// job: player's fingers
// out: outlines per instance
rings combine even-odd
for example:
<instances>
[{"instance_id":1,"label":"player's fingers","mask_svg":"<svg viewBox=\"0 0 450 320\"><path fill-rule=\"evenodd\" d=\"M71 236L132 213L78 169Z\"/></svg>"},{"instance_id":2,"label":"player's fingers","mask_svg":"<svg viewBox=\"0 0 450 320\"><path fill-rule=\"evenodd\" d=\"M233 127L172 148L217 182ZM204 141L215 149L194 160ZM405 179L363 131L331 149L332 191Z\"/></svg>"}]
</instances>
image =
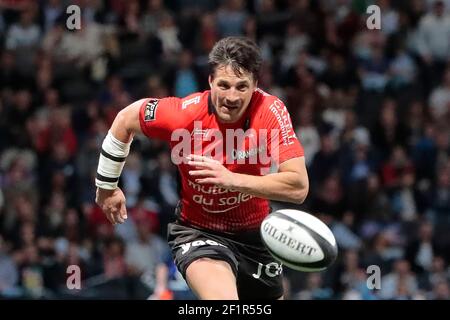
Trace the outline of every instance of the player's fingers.
<instances>
[{"instance_id":1,"label":"player's fingers","mask_svg":"<svg viewBox=\"0 0 450 320\"><path fill-rule=\"evenodd\" d=\"M190 160L204 162L206 162L211 163L215 161L215 160L209 157L198 155L192 154L187 157L189 161Z\"/></svg>"},{"instance_id":2,"label":"player's fingers","mask_svg":"<svg viewBox=\"0 0 450 320\"><path fill-rule=\"evenodd\" d=\"M188 165L198 168L211 168L211 166L212 164L208 162L194 161L190 161L189 160Z\"/></svg>"},{"instance_id":3,"label":"player's fingers","mask_svg":"<svg viewBox=\"0 0 450 320\"><path fill-rule=\"evenodd\" d=\"M118 220L117 218L118 214L119 214L118 209L116 205L112 205L105 211L109 213L110 220L113 225L114 225L120 222Z\"/></svg>"},{"instance_id":4,"label":"player's fingers","mask_svg":"<svg viewBox=\"0 0 450 320\"><path fill-rule=\"evenodd\" d=\"M195 182L201 184L218 184L218 180L215 178L203 178L201 179L195 179Z\"/></svg>"},{"instance_id":5,"label":"player's fingers","mask_svg":"<svg viewBox=\"0 0 450 320\"><path fill-rule=\"evenodd\" d=\"M112 213L109 210L105 212L105 215L109 222L114 225L115 223L114 218Z\"/></svg>"},{"instance_id":6,"label":"player's fingers","mask_svg":"<svg viewBox=\"0 0 450 320\"><path fill-rule=\"evenodd\" d=\"M202 161L202 156L193 154L191 154L186 157L188 160L197 161Z\"/></svg>"},{"instance_id":7,"label":"player's fingers","mask_svg":"<svg viewBox=\"0 0 450 320\"><path fill-rule=\"evenodd\" d=\"M122 219L126 220L127 218L127 212L125 203L122 203L120 209L120 215L122 218Z\"/></svg>"},{"instance_id":8,"label":"player's fingers","mask_svg":"<svg viewBox=\"0 0 450 320\"><path fill-rule=\"evenodd\" d=\"M120 208L117 208L116 206L114 213L113 212L114 220L117 223L123 223L124 221L124 220L121 216Z\"/></svg>"},{"instance_id":9,"label":"player's fingers","mask_svg":"<svg viewBox=\"0 0 450 320\"><path fill-rule=\"evenodd\" d=\"M210 170L192 170L188 172L192 176L212 176L214 175L214 171Z\"/></svg>"},{"instance_id":10,"label":"player's fingers","mask_svg":"<svg viewBox=\"0 0 450 320\"><path fill-rule=\"evenodd\" d=\"M120 212L118 211L115 216L115 219L117 223L121 224L125 221L124 220L121 216Z\"/></svg>"}]
</instances>

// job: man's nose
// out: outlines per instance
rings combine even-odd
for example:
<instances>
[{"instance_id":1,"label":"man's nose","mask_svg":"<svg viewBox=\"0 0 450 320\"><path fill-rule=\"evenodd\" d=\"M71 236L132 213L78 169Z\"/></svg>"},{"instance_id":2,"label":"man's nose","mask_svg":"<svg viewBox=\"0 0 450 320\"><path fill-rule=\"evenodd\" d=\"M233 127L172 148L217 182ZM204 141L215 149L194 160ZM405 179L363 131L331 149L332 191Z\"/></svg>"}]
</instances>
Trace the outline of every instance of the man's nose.
<instances>
[{"instance_id":1,"label":"man's nose","mask_svg":"<svg viewBox=\"0 0 450 320\"><path fill-rule=\"evenodd\" d=\"M235 105L239 103L239 97L236 93L230 92L231 93L226 96L226 103L230 105Z\"/></svg>"},{"instance_id":2,"label":"man's nose","mask_svg":"<svg viewBox=\"0 0 450 320\"><path fill-rule=\"evenodd\" d=\"M237 104L239 99L236 97L227 97L226 100L227 104L233 105Z\"/></svg>"}]
</instances>

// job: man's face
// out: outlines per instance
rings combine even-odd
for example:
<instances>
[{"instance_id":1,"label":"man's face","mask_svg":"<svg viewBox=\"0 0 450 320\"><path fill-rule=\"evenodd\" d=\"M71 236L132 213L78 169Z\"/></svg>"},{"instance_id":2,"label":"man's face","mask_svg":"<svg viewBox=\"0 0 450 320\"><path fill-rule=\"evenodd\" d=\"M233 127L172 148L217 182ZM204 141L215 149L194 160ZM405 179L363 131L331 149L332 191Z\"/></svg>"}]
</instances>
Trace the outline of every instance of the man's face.
<instances>
[{"instance_id":1,"label":"man's face","mask_svg":"<svg viewBox=\"0 0 450 320\"><path fill-rule=\"evenodd\" d=\"M214 77L210 76L209 81L211 89L211 98L220 122L225 123L233 123L239 120L245 112L250 102L253 93L256 88L257 84L253 77L253 75L247 72L243 72L241 76L238 76L233 70L231 66L227 65L228 66L220 66L216 68Z\"/></svg>"}]
</instances>

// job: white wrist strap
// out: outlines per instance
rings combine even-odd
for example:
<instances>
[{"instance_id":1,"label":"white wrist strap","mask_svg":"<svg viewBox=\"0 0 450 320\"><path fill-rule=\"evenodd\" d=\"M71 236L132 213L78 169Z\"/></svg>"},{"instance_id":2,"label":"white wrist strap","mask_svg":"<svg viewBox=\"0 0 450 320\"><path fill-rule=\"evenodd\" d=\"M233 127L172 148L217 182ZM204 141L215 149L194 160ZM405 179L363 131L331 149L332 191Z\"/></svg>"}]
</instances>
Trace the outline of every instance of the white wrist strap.
<instances>
[{"instance_id":1,"label":"white wrist strap","mask_svg":"<svg viewBox=\"0 0 450 320\"><path fill-rule=\"evenodd\" d=\"M110 131L109 131L103 142L95 182L96 186L103 189L113 190L117 188L119 179L125 163L126 158L128 155L132 140L128 143L121 142L112 135Z\"/></svg>"}]
</instances>

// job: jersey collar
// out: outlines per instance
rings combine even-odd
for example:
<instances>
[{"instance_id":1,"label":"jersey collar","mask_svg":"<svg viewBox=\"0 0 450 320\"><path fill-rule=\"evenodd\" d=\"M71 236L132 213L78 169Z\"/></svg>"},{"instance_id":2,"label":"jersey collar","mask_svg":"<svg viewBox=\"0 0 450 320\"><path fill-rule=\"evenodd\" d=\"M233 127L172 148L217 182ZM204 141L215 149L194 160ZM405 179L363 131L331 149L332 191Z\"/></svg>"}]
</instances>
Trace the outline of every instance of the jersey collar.
<instances>
[{"instance_id":1,"label":"jersey collar","mask_svg":"<svg viewBox=\"0 0 450 320\"><path fill-rule=\"evenodd\" d=\"M246 119L243 122L241 118L236 124L231 124L233 127L242 123L244 131L246 131L250 126L250 111L254 102L255 98L255 93L253 93L252 97L249 103L249 105L243 116ZM216 110L212 102L211 95L210 91L208 91L208 113L209 115L216 114Z\"/></svg>"}]
</instances>

